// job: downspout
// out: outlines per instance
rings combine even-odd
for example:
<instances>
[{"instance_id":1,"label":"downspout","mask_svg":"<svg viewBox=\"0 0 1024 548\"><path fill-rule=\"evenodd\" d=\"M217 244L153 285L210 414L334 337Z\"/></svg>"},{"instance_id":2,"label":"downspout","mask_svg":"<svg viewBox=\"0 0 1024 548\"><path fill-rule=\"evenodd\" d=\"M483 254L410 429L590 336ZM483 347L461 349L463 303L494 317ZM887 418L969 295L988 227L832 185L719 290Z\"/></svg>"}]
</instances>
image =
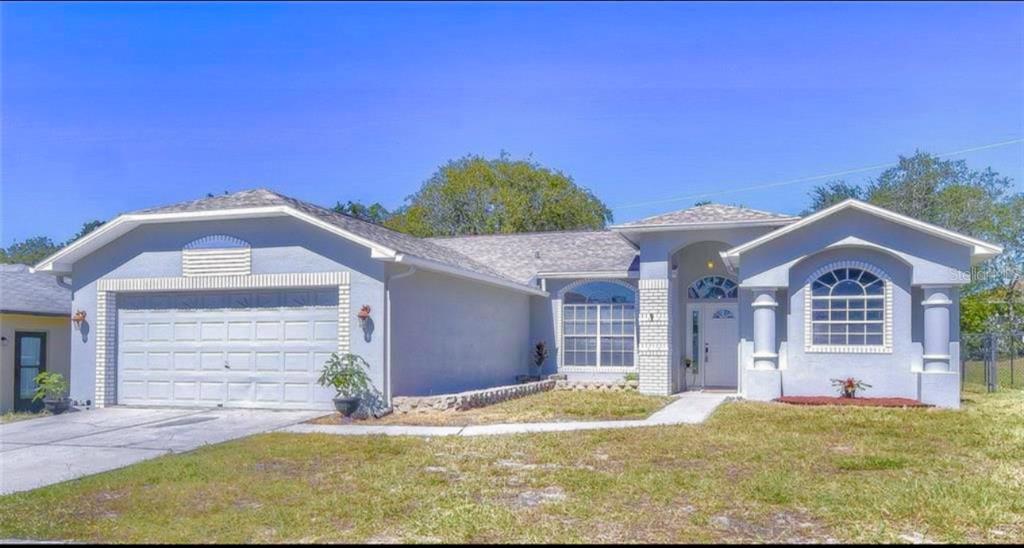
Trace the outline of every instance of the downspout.
<instances>
[{"instance_id":1,"label":"downspout","mask_svg":"<svg viewBox=\"0 0 1024 548\"><path fill-rule=\"evenodd\" d=\"M391 282L411 275L416 272L416 266L409 266L407 270L395 275L389 275L385 281L385 377L384 381L385 387L385 396L388 403L388 408L391 408L392 389L391 376L391 366L392 362L391 341L392 326L391 317Z\"/></svg>"}]
</instances>

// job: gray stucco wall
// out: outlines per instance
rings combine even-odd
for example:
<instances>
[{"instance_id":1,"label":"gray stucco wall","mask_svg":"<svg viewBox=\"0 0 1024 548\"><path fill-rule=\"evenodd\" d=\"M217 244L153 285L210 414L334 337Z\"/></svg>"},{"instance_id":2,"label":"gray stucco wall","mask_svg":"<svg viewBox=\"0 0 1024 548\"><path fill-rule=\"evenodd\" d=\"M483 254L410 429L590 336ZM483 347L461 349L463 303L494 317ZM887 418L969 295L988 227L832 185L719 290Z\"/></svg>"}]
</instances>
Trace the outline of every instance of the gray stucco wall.
<instances>
[{"instance_id":1,"label":"gray stucco wall","mask_svg":"<svg viewBox=\"0 0 1024 548\"><path fill-rule=\"evenodd\" d=\"M138 227L76 263L72 271L73 310L85 310L89 319L96 319L96 282L103 278L181 277L181 248L197 238L213 234L226 234L249 242L252 247L252 270L253 274L347 271L351 273L351 308L353 316L364 303L376 311L384 311L384 287L385 265L371 258L367 248L344 240L335 235L295 219L282 217L244 220L168 223ZM95 326L89 322L71 342L71 397L81 402L95 399ZM351 351L364 357L371 366L370 377L378 387L382 387L384 364L383 325L375 324L369 336L358 328L358 322L351 318ZM383 315L373 314L374 321L382 322Z\"/></svg>"},{"instance_id":2,"label":"gray stucco wall","mask_svg":"<svg viewBox=\"0 0 1024 548\"><path fill-rule=\"evenodd\" d=\"M516 375L529 374L531 297L523 293L424 271L417 271L410 276L390 281L392 336L391 346L392 366L392 390L394 396L415 396L448 393L514 383Z\"/></svg>"},{"instance_id":3,"label":"gray stucco wall","mask_svg":"<svg viewBox=\"0 0 1024 548\"><path fill-rule=\"evenodd\" d=\"M783 395L827 395L835 392L829 381L833 378L855 377L873 386L864 395L881 397L894 396L917 398L917 373L914 369L915 357L919 367L921 351L919 343L915 343L912 338L911 268L891 255L874 250L846 248L820 252L793 266L790 277L789 296L787 363L782 372ZM868 263L885 272L892 280L892 353L864 354L809 352L805 350L804 305L807 290L806 279L818 269L842 261L850 260Z\"/></svg>"}]
</instances>

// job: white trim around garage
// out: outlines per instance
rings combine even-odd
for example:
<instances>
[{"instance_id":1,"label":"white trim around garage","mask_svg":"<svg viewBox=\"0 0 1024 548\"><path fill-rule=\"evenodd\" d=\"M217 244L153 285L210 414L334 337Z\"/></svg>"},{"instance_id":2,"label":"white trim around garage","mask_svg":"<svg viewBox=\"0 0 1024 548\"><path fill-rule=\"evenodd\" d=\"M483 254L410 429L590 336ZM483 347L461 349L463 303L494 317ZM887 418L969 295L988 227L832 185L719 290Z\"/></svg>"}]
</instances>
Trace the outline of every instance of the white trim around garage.
<instances>
[{"instance_id":1,"label":"white trim around garage","mask_svg":"<svg viewBox=\"0 0 1024 548\"><path fill-rule=\"evenodd\" d=\"M332 272L269 274L242 276L179 277L145 278L124 278L102 279L97 282L95 397L95 407L100 408L115 404L117 400L116 301L118 292L201 291L252 289L281 289L337 286L338 290L338 353L347 353L350 348L350 273L346 271Z\"/></svg>"}]
</instances>

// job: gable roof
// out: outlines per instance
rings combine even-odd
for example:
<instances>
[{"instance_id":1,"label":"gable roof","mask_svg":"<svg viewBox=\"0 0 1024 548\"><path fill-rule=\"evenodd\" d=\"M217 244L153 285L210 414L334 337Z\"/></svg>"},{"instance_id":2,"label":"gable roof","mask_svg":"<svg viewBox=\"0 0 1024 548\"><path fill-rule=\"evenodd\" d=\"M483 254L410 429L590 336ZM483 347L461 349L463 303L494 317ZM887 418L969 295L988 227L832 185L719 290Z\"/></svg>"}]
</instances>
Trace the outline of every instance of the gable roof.
<instances>
[{"instance_id":1,"label":"gable roof","mask_svg":"<svg viewBox=\"0 0 1024 548\"><path fill-rule=\"evenodd\" d=\"M764 244L844 210L855 209L920 231L971 248L972 261L983 260L1002 253L1002 247L974 238L876 206L854 199L849 199L817 212L789 225L721 253L722 257L728 266L738 266L740 255Z\"/></svg>"},{"instance_id":2,"label":"gable roof","mask_svg":"<svg viewBox=\"0 0 1024 548\"><path fill-rule=\"evenodd\" d=\"M0 312L70 316L72 302L70 289L59 284L57 277L39 273L33 273L28 265L18 264L0 264Z\"/></svg>"},{"instance_id":3,"label":"gable roof","mask_svg":"<svg viewBox=\"0 0 1024 548\"><path fill-rule=\"evenodd\" d=\"M539 289L525 285L472 258L428 240L400 233L393 230L265 189L254 189L165 206L140 210L121 215L39 263L34 269L41 271L67 272L73 262L139 225L143 224L203 219L207 220L275 216L292 216L318 226L371 249L373 256L378 259L405 263L430 270L435 270L536 294L545 294Z\"/></svg>"},{"instance_id":4,"label":"gable roof","mask_svg":"<svg viewBox=\"0 0 1024 548\"><path fill-rule=\"evenodd\" d=\"M600 274L610 276L622 276L635 269L638 258L637 248L620 234L610 231L563 231L549 232L432 238L431 242L452 249L486 263L510 278L526 283L537 277L556 277L560 274Z\"/></svg>"},{"instance_id":5,"label":"gable roof","mask_svg":"<svg viewBox=\"0 0 1024 548\"><path fill-rule=\"evenodd\" d=\"M627 231L648 231L671 230L733 226L778 226L796 222L799 217L785 215L742 207L720 204L706 204L685 209L653 216L634 221L613 226L612 228Z\"/></svg>"}]
</instances>

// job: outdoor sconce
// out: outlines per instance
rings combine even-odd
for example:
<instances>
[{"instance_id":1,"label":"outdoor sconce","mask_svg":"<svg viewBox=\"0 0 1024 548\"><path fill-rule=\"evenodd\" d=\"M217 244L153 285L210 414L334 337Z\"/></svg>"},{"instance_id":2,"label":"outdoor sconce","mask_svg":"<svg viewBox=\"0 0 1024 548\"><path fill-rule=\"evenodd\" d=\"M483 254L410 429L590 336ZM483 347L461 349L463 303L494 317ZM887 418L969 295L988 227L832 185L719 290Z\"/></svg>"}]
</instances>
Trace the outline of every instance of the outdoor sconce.
<instances>
[{"instance_id":1,"label":"outdoor sconce","mask_svg":"<svg viewBox=\"0 0 1024 548\"><path fill-rule=\"evenodd\" d=\"M80 329L82 324L85 321L87 313L83 310L79 310L75 312L72 318L72 321L76 329Z\"/></svg>"},{"instance_id":2,"label":"outdoor sconce","mask_svg":"<svg viewBox=\"0 0 1024 548\"><path fill-rule=\"evenodd\" d=\"M712 260L708 260L707 263L707 267L709 270L713 270L714 268L714 261Z\"/></svg>"},{"instance_id":3,"label":"outdoor sconce","mask_svg":"<svg viewBox=\"0 0 1024 548\"><path fill-rule=\"evenodd\" d=\"M365 327L365 325L371 314L371 307L368 305L363 305L357 315L361 326Z\"/></svg>"}]
</instances>

